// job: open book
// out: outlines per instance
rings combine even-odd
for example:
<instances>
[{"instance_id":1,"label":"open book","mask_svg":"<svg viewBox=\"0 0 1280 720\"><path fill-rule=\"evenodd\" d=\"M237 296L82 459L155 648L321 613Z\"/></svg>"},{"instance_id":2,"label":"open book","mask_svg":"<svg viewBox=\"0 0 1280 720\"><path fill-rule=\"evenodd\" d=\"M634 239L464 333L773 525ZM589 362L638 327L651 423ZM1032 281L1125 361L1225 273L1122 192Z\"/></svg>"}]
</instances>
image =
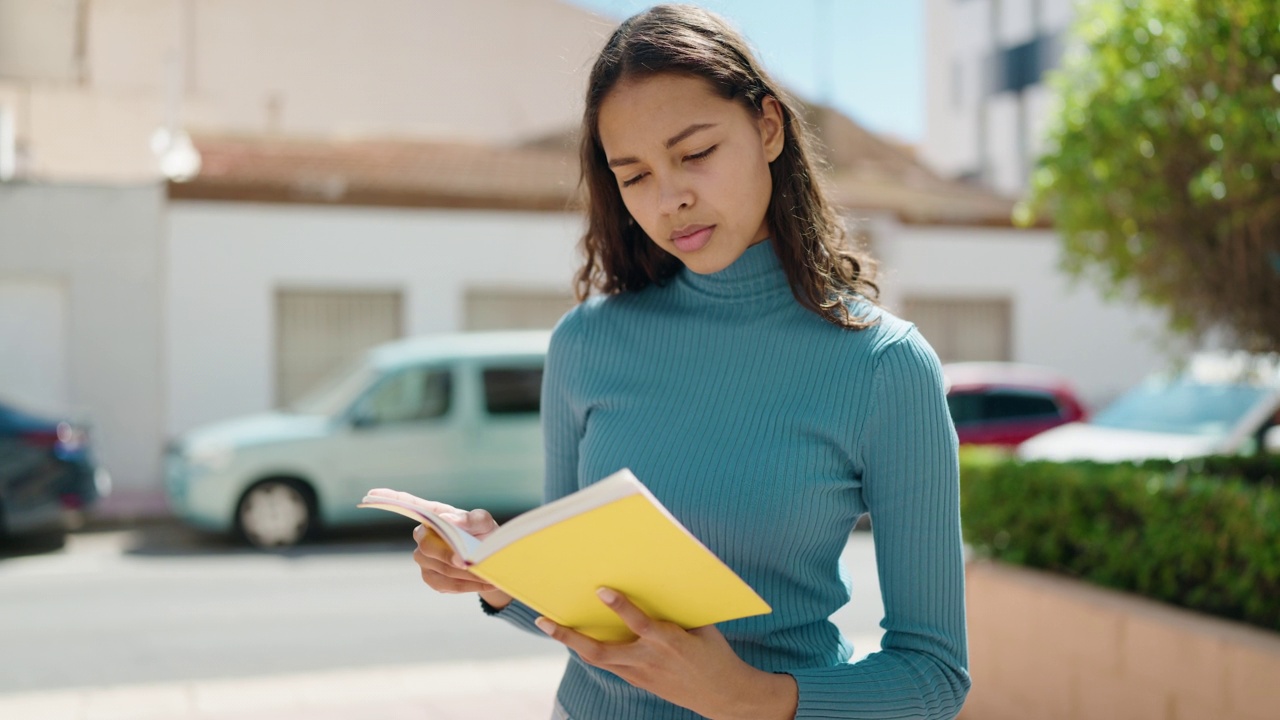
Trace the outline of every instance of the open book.
<instances>
[{"instance_id":1,"label":"open book","mask_svg":"<svg viewBox=\"0 0 1280 720\"><path fill-rule=\"evenodd\" d=\"M622 622L594 593L602 585L623 593L649 615L689 629L772 611L766 602L673 517L629 470L623 469L586 488L518 516L480 540L434 514L391 498L367 495L359 506L395 512L432 527L466 562L471 572L556 622L599 640L624 640L634 637Z\"/></svg>"}]
</instances>

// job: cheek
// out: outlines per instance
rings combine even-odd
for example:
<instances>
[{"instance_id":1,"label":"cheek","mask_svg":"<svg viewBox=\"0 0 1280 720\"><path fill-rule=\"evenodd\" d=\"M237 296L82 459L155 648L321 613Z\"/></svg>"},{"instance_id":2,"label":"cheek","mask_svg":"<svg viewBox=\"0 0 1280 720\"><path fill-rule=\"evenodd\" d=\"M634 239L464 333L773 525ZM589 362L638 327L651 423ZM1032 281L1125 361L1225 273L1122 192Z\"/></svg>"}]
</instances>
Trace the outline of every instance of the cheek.
<instances>
[{"instance_id":1,"label":"cheek","mask_svg":"<svg viewBox=\"0 0 1280 720\"><path fill-rule=\"evenodd\" d=\"M754 215L763 215L766 211L772 195L773 187L772 178L769 165L762 156L753 158L750 164L741 168L738 178L739 190L744 201L748 205L743 209Z\"/></svg>"},{"instance_id":2,"label":"cheek","mask_svg":"<svg viewBox=\"0 0 1280 720\"><path fill-rule=\"evenodd\" d=\"M631 218L648 237L654 237L655 231L653 219L654 213L652 209L652 205L647 202L643 191L638 190L634 191L628 191L622 194L623 205Z\"/></svg>"}]
</instances>

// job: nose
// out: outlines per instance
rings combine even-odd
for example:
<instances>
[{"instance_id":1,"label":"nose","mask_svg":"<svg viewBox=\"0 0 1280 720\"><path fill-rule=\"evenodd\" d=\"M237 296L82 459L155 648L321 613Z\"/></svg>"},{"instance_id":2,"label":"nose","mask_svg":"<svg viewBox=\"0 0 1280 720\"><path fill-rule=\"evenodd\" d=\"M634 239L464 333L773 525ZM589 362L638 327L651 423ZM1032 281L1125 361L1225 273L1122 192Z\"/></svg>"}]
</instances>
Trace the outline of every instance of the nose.
<instances>
[{"instance_id":1,"label":"nose","mask_svg":"<svg viewBox=\"0 0 1280 720\"><path fill-rule=\"evenodd\" d=\"M693 203L693 193L687 183L683 182L678 173L657 181L659 185L659 210L665 215L672 215L689 208Z\"/></svg>"}]
</instances>

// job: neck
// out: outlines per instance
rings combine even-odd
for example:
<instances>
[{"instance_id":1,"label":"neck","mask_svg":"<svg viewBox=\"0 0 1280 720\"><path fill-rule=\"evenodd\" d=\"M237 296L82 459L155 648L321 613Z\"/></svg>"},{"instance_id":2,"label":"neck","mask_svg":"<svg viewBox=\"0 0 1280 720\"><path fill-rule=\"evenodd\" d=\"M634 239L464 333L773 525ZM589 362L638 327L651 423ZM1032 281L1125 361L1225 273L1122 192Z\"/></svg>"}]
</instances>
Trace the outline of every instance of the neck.
<instances>
[{"instance_id":1,"label":"neck","mask_svg":"<svg viewBox=\"0 0 1280 720\"><path fill-rule=\"evenodd\" d=\"M730 300L741 300L781 293L789 293L790 289L786 275L770 241L766 239L747 248L740 257L727 267L714 273L699 274L683 268L677 277L679 285L694 293L712 298Z\"/></svg>"}]
</instances>

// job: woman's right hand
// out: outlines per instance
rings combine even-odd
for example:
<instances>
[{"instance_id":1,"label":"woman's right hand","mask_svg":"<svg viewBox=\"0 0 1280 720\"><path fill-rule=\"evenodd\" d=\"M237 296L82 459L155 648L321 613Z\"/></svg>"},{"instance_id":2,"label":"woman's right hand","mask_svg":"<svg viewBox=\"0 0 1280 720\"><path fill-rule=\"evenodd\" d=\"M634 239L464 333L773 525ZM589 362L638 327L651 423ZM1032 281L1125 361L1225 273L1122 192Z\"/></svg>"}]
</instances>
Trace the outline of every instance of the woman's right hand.
<instances>
[{"instance_id":1,"label":"woman's right hand","mask_svg":"<svg viewBox=\"0 0 1280 720\"><path fill-rule=\"evenodd\" d=\"M420 568L423 581L438 592L455 594L460 593L477 592L494 608L503 608L512 601L511 597L465 569L465 564L433 529L421 524L414 529L413 534L417 547L413 556ZM370 490L369 495L388 497L419 507L440 517L481 540L498 528L498 524L488 511L480 509L466 511L444 503L422 499L412 494L383 488Z\"/></svg>"},{"instance_id":2,"label":"woman's right hand","mask_svg":"<svg viewBox=\"0 0 1280 720\"><path fill-rule=\"evenodd\" d=\"M509 604L511 598L491 584L468 571L462 560L442 538L430 527L419 524L412 533L418 547L414 553L414 559L420 568L423 581L437 592L454 594L477 592L493 607L501 608ZM478 538L483 538L497 529L498 525L490 513L481 509L466 511L441 503L431 502L431 510L442 518Z\"/></svg>"}]
</instances>

